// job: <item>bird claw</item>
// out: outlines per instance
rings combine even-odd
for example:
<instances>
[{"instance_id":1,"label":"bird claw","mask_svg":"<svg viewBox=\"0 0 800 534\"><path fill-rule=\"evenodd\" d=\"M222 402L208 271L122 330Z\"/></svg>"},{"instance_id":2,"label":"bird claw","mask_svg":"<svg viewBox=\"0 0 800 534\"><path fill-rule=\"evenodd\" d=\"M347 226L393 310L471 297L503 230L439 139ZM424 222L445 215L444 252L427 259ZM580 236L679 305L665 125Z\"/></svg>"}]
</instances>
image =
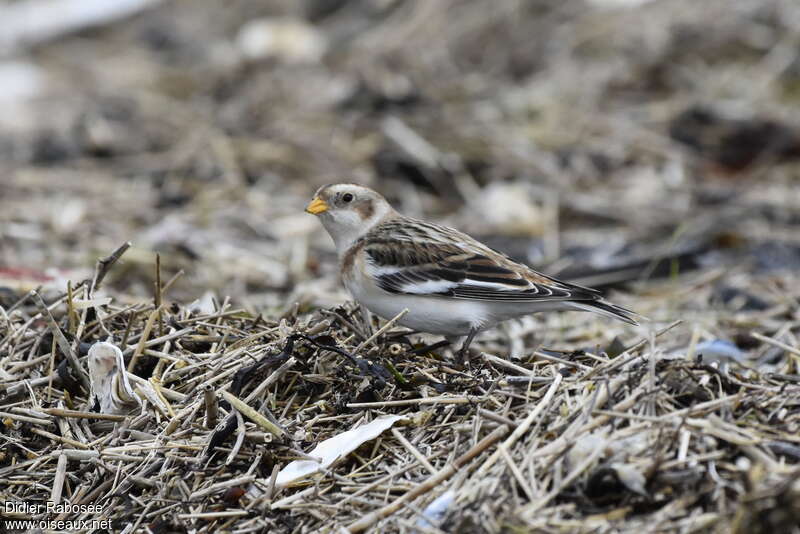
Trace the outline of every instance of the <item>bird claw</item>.
<instances>
[{"instance_id":1,"label":"bird claw","mask_svg":"<svg viewBox=\"0 0 800 534\"><path fill-rule=\"evenodd\" d=\"M463 365L469 361L469 352L470 346L478 330L472 330L467 336L462 346L459 350L457 354L457 358L459 363Z\"/></svg>"}]
</instances>

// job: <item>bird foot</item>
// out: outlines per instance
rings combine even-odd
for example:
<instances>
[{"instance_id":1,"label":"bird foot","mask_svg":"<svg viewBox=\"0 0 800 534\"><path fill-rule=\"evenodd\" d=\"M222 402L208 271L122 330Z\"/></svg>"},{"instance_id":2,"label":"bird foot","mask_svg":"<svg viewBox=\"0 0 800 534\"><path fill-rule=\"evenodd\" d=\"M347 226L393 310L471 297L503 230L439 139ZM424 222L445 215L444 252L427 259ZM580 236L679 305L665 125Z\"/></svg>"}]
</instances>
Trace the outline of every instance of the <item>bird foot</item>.
<instances>
[{"instance_id":1,"label":"bird foot","mask_svg":"<svg viewBox=\"0 0 800 534\"><path fill-rule=\"evenodd\" d=\"M471 330L457 354L457 356L459 363L463 364L468 362L470 358L470 346L474 338L477 333L477 330Z\"/></svg>"},{"instance_id":2,"label":"bird foot","mask_svg":"<svg viewBox=\"0 0 800 534\"><path fill-rule=\"evenodd\" d=\"M456 354L456 360L460 365L465 366L463 365L469 366L471 360L475 359L479 356L480 352L474 349L462 347Z\"/></svg>"}]
</instances>

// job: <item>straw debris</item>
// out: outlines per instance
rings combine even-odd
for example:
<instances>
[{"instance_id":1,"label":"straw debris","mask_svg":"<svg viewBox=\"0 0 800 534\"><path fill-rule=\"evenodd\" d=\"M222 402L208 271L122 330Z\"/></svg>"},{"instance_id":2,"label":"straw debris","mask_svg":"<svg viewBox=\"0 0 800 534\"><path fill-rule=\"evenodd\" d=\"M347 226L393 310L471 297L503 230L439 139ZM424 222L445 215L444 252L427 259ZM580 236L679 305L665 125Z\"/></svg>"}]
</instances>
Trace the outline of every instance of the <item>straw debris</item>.
<instances>
[{"instance_id":1,"label":"straw debris","mask_svg":"<svg viewBox=\"0 0 800 534\"><path fill-rule=\"evenodd\" d=\"M691 334L674 322L638 340L624 326L629 348L611 358L604 350L554 353L541 347L515 362L483 352L459 370L446 349L420 351L404 329L369 322L353 305L270 320L222 305L203 312L178 304L137 303L137 320L123 313L131 307L102 299L72 327L66 295L47 302L32 298L18 304L2 324L2 413L5 445L0 473L5 499L103 504L102 516L122 528L136 523L154 528L246 531L252 529L355 532L376 526L401 530L419 520L420 511L444 492L452 492L446 509L437 511L435 528L457 531L476 525L540 531L580 528L633 531L644 527L678 531L686 525L721 525L743 532L762 521L785 526L797 521L800 442L797 437L800 387L790 346L784 363L760 369L753 365L705 363L701 353L687 359ZM144 410L125 414L98 413L61 348L65 342L82 369L109 337L127 340L118 349L127 356L133 384L147 383L161 398L144 398ZM293 461L320 461L307 454L315 445L382 416L399 416L407 421L359 447L343 461L289 487L276 483L276 473ZM81 327L83 341L43 342L43 337ZM151 337L156 311L161 314L166 334ZM766 335L758 336L768 347L783 345ZM597 318L575 314L587 326Z\"/></svg>"}]
</instances>

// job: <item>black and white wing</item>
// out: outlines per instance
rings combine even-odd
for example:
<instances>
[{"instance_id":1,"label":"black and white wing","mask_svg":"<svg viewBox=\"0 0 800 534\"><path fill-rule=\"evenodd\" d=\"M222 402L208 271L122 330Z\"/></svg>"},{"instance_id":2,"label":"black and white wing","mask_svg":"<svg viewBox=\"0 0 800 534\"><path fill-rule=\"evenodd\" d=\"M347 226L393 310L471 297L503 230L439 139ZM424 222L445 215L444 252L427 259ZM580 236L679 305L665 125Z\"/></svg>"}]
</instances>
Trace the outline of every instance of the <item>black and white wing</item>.
<instances>
[{"instance_id":1,"label":"black and white wing","mask_svg":"<svg viewBox=\"0 0 800 534\"><path fill-rule=\"evenodd\" d=\"M635 324L634 313L605 301L596 290L559 281L516 262L461 232L445 227L408 219L395 219L382 224L365 236L363 243L367 271L379 287L390 293L435 296L481 301L532 303L537 302L574 302L579 307L588 306L599 312L612 315L624 321Z\"/></svg>"}]
</instances>

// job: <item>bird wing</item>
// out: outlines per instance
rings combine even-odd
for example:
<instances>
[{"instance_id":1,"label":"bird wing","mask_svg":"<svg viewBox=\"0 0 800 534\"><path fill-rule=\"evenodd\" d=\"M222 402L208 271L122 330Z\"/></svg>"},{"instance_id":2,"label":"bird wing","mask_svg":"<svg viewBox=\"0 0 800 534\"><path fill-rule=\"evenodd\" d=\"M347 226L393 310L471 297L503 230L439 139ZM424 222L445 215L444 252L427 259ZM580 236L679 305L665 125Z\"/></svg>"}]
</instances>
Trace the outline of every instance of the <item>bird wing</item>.
<instances>
[{"instance_id":1,"label":"bird wing","mask_svg":"<svg viewBox=\"0 0 800 534\"><path fill-rule=\"evenodd\" d=\"M559 281L513 261L503 254L493 250L465 234L449 228L416 221L410 224L407 220L384 223L365 236L363 246L368 271L379 287L390 293L437 296L471 300L513 302L541 301L598 300L600 296L597 291Z\"/></svg>"}]
</instances>

